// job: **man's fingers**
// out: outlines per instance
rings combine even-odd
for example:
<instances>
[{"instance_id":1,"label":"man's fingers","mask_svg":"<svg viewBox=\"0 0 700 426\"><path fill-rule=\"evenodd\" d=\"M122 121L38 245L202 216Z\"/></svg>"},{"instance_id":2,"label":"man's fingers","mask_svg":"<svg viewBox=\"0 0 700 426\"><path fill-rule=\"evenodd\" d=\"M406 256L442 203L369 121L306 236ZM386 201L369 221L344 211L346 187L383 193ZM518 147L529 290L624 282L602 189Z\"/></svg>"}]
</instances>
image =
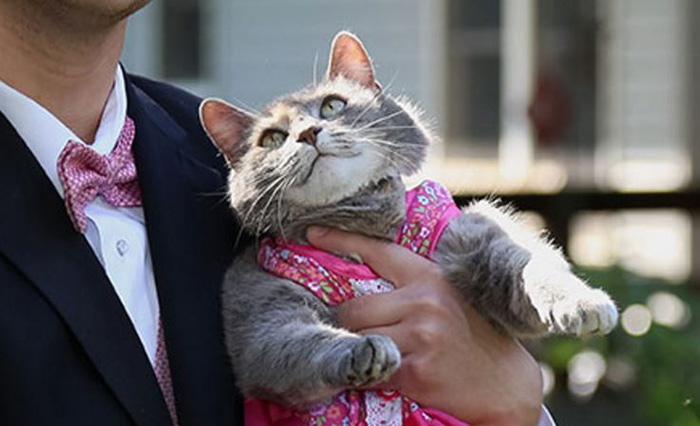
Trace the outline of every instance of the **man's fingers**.
<instances>
[{"instance_id":1,"label":"man's fingers","mask_svg":"<svg viewBox=\"0 0 700 426\"><path fill-rule=\"evenodd\" d=\"M408 327L401 324L393 324L395 325L390 325L363 329L358 331L359 334L366 335L373 334L384 335L390 337L398 347L403 357L409 356L413 353L419 350L423 340L421 336L417 333L413 327Z\"/></svg>"},{"instance_id":2,"label":"man's fingers","mask_svg":"<svg viewBox=\"0 0 700 426\"><path fill-rule=\"evenodd\" d=\"M401 386L403 374L402 374L400 369L396 372L386 381L369 385L365 387L362 387L362 389L378 390L390 391L401 390Z\"/></svg>"},{"instance_id":3,"label":"man's fingers","mask_svg":"<svg viewBox=\"0 0 700 426\"><path fill-rule=\"evenodd\" d=\"M411 314L407 310L411 307L405 303L403 293L399 289L392 292L358 297L345 302L339 305L338 312L339 321L344 328L357 332L365 329L391 325L400 322L404 316Z\"/></svg>"},{"instance_id":4,"label":"man's fingers","mask_svg":"<svg viewBox=\"0 0 700 426\"><path fill-rule=\"evenodd\" d=\"M402 391L407 386L409 378L409 374L408 369L404 367L405 364L409 364L412 361L409 355L408 357L402 357L402 364L400 368L387 380L383 382L369 385L364 389L376 389L388 391L395 391L393 390Z\"/></svg>"},{"instance_id":5,"label":"man's fingers","mask_svg":"<svg viewBox=\"0 0 700 426\"><path fill-rule=\"evenodd\" d=\"M333 229L314 227L310 227L307 236L310 243L319 248L327 251L348 254L356 254L379 275L395 284L397 288L411 282L417 271L424 271L425 266L434 267L432 262L394 243Z\"/></svg>"}]
</instances>

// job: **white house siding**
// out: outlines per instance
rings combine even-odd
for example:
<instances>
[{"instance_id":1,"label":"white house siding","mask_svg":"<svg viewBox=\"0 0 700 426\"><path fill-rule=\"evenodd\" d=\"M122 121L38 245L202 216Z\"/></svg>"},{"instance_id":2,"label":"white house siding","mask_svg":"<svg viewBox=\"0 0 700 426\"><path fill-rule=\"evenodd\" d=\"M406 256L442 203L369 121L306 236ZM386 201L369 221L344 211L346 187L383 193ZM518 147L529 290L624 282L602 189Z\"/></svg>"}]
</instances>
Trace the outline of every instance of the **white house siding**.
<instances>
[{"instance_id":1,"label":"white house siding","mask_svg":"<svg viewBox=\"0 0 700 426\"><path fill-rule=\"evenodd\" d=\"M648 189L673 189L686 184L690 177L690 163L688 153L688 77L689 0L600 0L598 4L605 17L605 28L600 33L600 51L599 120L600 124L598 170L601 183L620 189L634 190L638 187Z\"/></svg>"},{"instance_id":2,"label":"white house siding","mask_svg":"<svg viewBox=\"0 0 700 426\"><path fill-rule=\"evenodd\" d=\"M204 10L206 76L202 80L176 82L204 95L214 95L257 108L279 95L308 84L313 80L314 62L318 57L317 73L320 79L325 70L330 42L336 32L343 29L352 31L359 35L375 60L379 81L393 93L404 93L415 99L437 119L442 115L442 78L444 63L444 0L258 0L252 1L210 0L201 3ZM162 1L155 2L132 19L124 55L124 60L129 69L160 77L158 47L160 42L158 20Z\"/></svg>"}]
</instances>

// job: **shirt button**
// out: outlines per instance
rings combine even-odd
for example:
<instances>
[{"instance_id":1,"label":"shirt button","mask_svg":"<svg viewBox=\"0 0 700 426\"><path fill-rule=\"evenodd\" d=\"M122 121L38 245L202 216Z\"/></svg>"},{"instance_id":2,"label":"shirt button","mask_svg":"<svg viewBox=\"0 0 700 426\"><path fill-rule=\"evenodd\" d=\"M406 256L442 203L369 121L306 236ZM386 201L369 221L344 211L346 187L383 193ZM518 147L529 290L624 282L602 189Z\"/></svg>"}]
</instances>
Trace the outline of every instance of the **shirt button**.
<instances>
[{"instance_id":1,"label":"shirt button","mask_svg":"<svg viewBox=\"0 0 700 426\"><path fill-rule=\"evenodd\" d=\"M116 249L119 255L123 256L128 252L129 248L127 241L121 239L117 241L116 245Z\"/></svg>"}]
</instances>

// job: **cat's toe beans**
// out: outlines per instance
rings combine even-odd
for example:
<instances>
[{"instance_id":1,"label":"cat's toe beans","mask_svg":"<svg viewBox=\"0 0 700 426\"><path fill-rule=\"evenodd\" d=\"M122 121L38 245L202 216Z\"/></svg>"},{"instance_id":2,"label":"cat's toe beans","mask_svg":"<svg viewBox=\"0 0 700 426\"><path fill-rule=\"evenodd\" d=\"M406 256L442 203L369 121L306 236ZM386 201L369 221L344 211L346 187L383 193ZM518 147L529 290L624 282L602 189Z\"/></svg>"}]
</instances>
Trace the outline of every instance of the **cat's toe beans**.
<instances>
[{"instance_id":1,"label":"cat's toe beans","mask_svg":"<svg viewBox=\"0 0 700 426\"><path fill-rule=\"evenodd\" d=\"M596 334L607 334L614 328L617 323L618 315L617 309L615 305L606 293L594 289L584 296L569 300L560 301L554 305L551 312L552 322L557 331L578 336L586 336Z\"/></svg>"},{"instance_id":2,"label":"cat's toe beans","mask_svg":"<svg viewBox=\"0 0 700 426\"><path fill-rule=\"evenodd\" d=\"M567 334L577 335L581 335L583 315L579 312L578 307L576 302L566 301L555 303L550 312L551 320L552 325L556 331Z\"/></svg>"},{"instance_id":3,"label":"cat's toe beans","mask_svg":"<svg viewBox=\"0 0 700 426\"><path fill-rule=\"evenodd\" d=\"M617 324L619 315L617 307L611 299L606 294L601 292L603 297L599 297L597 302L595 302L593 308L597 314L598 322L598 328L597 333L606 334L612 331Z\"/></svg>"},{"instance_id":4,"label":"cat's toe beans","mask_svg":"<svg viewBox=\"0 0 700 426\"><path fill-rule=\"evenodd\" d=\"M355 346L352 351L352 360L348 374L348 380L351 385L356 386L362 386L387 380L398 368L400 364L400 353L394 342L388 336L374 335L369 335L363 337Z\"/></svg>"}]
</instances>

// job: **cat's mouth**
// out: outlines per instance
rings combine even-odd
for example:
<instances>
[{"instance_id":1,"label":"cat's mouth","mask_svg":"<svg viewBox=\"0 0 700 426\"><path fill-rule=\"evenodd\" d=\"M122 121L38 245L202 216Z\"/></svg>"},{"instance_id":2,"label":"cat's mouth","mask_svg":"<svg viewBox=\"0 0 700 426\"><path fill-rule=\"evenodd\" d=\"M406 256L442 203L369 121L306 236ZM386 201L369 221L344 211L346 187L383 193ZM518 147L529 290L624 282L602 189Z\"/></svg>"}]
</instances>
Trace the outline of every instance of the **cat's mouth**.
<instances>
[{"instance_id":1,"label":"cat's mouth","mask_svg":"<svg viewBox=\"0 0 700 426\"><path fill-rule=\"evenodd\" d=\"M302 180L300 184L302 185L306 183L310 178L313 173L318 161L324 154L319 154L315 156L315 157L312 161L308 169L308 171L306 175Z\"/></svg>"},{"instance_id":2,"label":"cat's mouth","mask_svg":"<svg viewBox=\"0 0 700 426\"><path fill-rule=\"evenodd\" d=\"M316 167L319 160L323 157L329 155L327 154L321 153L317 151L317 152L314 158L308 168L308 170L306 174L300 182L299 185L303 185L307 183L311 177Z\"/></svg>"}]
</instances>

